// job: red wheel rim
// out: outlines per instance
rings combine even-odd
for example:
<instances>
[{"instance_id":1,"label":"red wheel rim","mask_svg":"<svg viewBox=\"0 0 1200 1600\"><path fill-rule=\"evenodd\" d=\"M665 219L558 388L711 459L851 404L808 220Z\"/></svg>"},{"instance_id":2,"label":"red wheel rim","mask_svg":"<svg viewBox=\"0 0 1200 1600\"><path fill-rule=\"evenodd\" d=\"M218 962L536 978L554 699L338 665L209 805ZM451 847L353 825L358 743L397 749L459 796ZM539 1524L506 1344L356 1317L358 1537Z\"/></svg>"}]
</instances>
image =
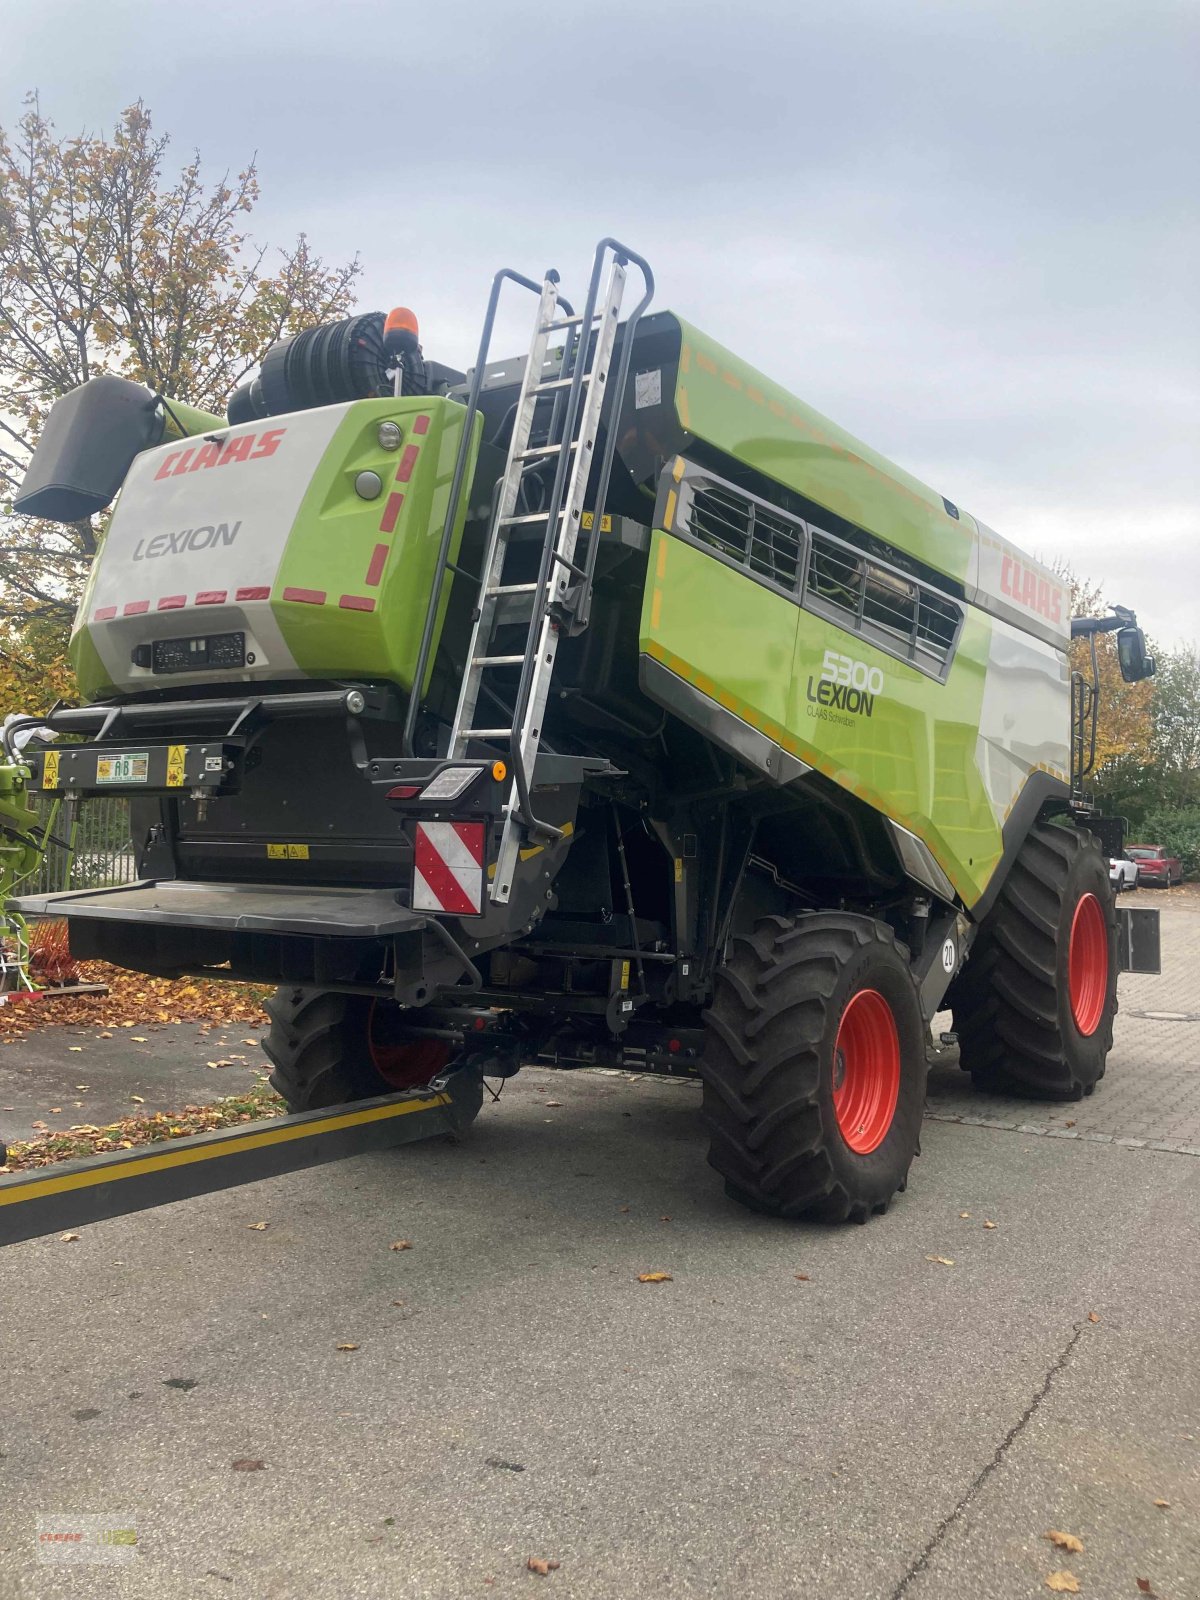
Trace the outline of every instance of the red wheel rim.
<instances>
[{"instance_id":1,"label":"red wheel rim","mask_svg":"<svg viewBox=\"0 0 1200 1600\"><path fill-rule=\"evenodd\" d=\"M844 1008L834 1047L834 1081L833 1104L839 1130L848 1148L863 1156L875 1150L884 1140L892 1124L898 1099L900 1079L900 1046L894 1016L884 996L871 988L858 991Z\"/></svg>"},{"instance_id":2,"label":"red wheel rim","mask_svg":"<svg viewBox=\"0 0 1200 1600\"><path fill-rule=\"evenodd\" d=\"M373 1001L368 1023L368 1050L371 1062L379 1076L391 1087L398 1090L423 1086L445 1068L451 1056L451 1045L446 1041L435 1039L419 1039L389 1038L389 1033L397 1026L400 1016L398 1008Z\"/></svg>"},{"instance_id":3,"label":"red wheel rim","mask_svg":"<svg viewBox=\"0 0 1200 1600\"><path fill-rule=\"evenodd\" d=\"M1068 952L1068 978L1071 1010L1076 1029L1084 1036L1091 1036L1099 1026L1106 1005L1109 973L1108 933L1102 908L1096 896L1089 893L1080 898L1073 915Z\"/></svg>"}]
</instances>

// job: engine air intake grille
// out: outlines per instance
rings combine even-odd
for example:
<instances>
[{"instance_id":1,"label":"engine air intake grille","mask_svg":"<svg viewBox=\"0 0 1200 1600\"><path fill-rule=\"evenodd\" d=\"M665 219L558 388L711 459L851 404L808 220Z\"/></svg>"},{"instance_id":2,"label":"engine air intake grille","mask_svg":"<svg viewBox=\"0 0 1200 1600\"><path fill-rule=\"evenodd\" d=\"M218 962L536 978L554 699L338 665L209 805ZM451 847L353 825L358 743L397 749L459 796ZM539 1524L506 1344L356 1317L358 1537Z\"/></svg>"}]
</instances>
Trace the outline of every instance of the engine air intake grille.
<instances>
[{"instance_id":1,"label":"engine air intake grille","mask_svg":"<svg viewBox=\"0 0 1200 1600\"><path fill-rule=\"evenodd\" d=\"M803 524L794 524L733 489L715 485L696 490L692 501L690 527L695 538L712 546L755 575L789 591L796 589L803 552Z\"/></svg>"},{"instance_id":2,"label":"engine air intake grille","mask_svg":"<svg viewBox=\"0 0 1200 1600\"><path fill-rule=\"evenodd\" d=\"M941 680L946 677L963 621L963 606L923 580L901 570L903 557L898 555L894 565L757 497L688 463L679 480L678 511L670 531L715 555L719 560L792 599L798 605L873 643L877 648Z\"/></svg>"}]
</instances>

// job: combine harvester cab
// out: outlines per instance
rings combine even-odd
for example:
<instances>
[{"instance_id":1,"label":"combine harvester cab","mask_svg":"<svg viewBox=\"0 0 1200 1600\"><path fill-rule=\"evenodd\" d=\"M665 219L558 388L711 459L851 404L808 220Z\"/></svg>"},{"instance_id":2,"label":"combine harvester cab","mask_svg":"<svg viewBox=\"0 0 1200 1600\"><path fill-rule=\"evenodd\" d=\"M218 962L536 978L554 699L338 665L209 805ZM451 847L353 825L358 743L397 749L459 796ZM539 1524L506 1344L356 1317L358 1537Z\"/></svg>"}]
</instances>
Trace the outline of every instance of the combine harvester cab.
<instances>
[{"instance_id":1,"label":"combine harvester cab","mask_svg":"<svg viewBox=\"0 0 1200 1600\"><path fill-rule=\"evenodd\" d=\"M25 913L67 917L74 952L161 974L199 973L271 983L273 1081L296 1113L515 1070L528 1059L564 1066L619 1063L702 1077L712 1161L736 1199L778 1215L865 1219L904 1186L918 1139L931 1021L948 1004L977 1083L1069 1098L1092 1091L1105 1067L1119 964L1152 964L1154 930L1115 910L1103 854L1120 841L1083 790L1096 724L1095 686L1070 673L1068 596L1054 574L672 314L646 315L653 278L640 256L605 239L577 313L556 276L496 275L476 363L467 376L425 360L409 313L353 319L276 345L223 422L112 379L69 396L52 414L18 507L68 521L120 498L79 612L72 648L86 702L29 721L80 738L32 761L34 782L51 795L129 794L144 825L139 883L19 901ZM536 296L533 336L524 359L491 361L490 336L502 290ZM1089 628L1116 628L1128 676L1151 672L1134 618L1123 612ZM644 287L627 321L619 315L632 268Z\"/></svg>"}]
</instances>

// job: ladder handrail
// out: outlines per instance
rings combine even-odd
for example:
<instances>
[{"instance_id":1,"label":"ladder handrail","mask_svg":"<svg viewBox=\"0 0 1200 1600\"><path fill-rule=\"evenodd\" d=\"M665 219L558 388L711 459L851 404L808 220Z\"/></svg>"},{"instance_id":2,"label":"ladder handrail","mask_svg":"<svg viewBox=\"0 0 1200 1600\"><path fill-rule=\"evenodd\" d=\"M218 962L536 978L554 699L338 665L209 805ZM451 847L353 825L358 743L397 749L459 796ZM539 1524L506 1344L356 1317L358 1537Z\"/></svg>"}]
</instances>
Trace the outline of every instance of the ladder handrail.
<instances>
[{"instance_id":1,"label":"ladder handrail","mask_svg":"<svg viewBox=\"0 0 1200 1600\"><path fill-rule=\"evenodd\" d=\"M584 565L586 576L578 619L586 624L590 609L590 595L599 546L603 509L607 494L615 451L615 422L626 391L636 329L653 296L655 285L653 272L644 257L613 239L607 238L600 242L598 250L610 247L637 266L643 277L644 293L624 325L621 355L615 385L609 392L614 395L605 449L601 457L595 500L595 516Z\"/></svg>"},{"instance_id":2,"label":"ladder handrail","mask_svg":"<svg viewBox=\"0 0 1200 1600\"><path fill-rule=\"evenodd\" d=\"M412 757L415 731L444 583L450 546L461 500L467 460L470 453L474 420L479 411L479 399L500 296L505 281L512 281L540 296L543 287L513 269L505 268L494 274L468 397L463 427L455 462L446 514L439 546L436 567L402 734L402 754ZM557 283L559 274L550 268L546 275Z\"/></svg>"}]
</instances>

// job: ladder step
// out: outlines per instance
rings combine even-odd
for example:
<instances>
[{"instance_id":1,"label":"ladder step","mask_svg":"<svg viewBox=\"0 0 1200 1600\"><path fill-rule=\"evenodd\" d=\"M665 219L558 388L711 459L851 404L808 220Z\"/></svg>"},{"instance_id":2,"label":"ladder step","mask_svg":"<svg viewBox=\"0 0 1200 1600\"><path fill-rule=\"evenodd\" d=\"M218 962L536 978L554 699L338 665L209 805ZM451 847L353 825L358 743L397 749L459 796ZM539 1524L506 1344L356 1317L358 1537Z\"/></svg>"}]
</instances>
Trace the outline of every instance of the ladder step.
<instances>
[{"instance_id":1,"label":"ladder step","mask_svg":"<svg viewBox=\"0 0 1200 1600\"><path fill-rule=\"evenodd\" d=\"M553 321L541 325L540 332L547 333L568 329L582 324L583 318L579 315Z\"/></svg>"},{"instance_id":2,"label":"ladder step","mask_svg":"<svg viewBox=\"0 0 1200 1600\"><path fill-rule=\"evenodd\" d=\"M572 440L562 443L530 448L519 452L514 456L514 460L529 460L545 458L559 454L563 450L573 450L578 448L579 440Z\"/></svg>"},{"instance_id":3,"label":"ladder step","mask_svg":"<svg viewBox=\"0 0 1200 1600\"><path fill-rule=\"evenodd\" d=\"M520 594L532 594L537 592L539 585L535 582L528 582L490 587L485 590L485 595L489 597Z\"/></svg>"},{"instance_id":4,"label":"ladder step","mask_svg":"<svg viewBox=\"0 0 1200 1600\"><path fill-rule=\"evenodd\" d=\"M523 663L524 657L521 653L500 656L486 657L472 657L472 666L476 668L518 665Z\"/></svg>"},{"instance_id":5,"label":"ladder step","mask_svg":"<svg viewBox=\"0 0 1200 1600\"><path fill-rule=\"evenodd\" d=\"M504 737L511 737L514 730L510 727L501 728L470 728L461 730L457 738L463 740L472 738L489 739Z\"/></svg>"},{"instance_id":6,"label":"ladder step","mask_svg":"<svg viewBox=\"0 0 1200 1600\"><path fill-rule=\"evenodd\" d=\"M547 522L547 513L531 513L529 514L519 514L499 519L499 526L506 526L527 525Z\"/></svg>"},{"instance_id":7,"label":"ladder step","mask_svg":"<svg viewBox=\"0 0 1200 1600\"><path fill-rule=\"evenodd\" d=\"M536 394L540 394L567 388L573 383L575 377L569 377L549 380L534 386L529 392ZM591 378L591 373L584 373L581 384L586 387Z\"/></svg>"}]
</instances>

